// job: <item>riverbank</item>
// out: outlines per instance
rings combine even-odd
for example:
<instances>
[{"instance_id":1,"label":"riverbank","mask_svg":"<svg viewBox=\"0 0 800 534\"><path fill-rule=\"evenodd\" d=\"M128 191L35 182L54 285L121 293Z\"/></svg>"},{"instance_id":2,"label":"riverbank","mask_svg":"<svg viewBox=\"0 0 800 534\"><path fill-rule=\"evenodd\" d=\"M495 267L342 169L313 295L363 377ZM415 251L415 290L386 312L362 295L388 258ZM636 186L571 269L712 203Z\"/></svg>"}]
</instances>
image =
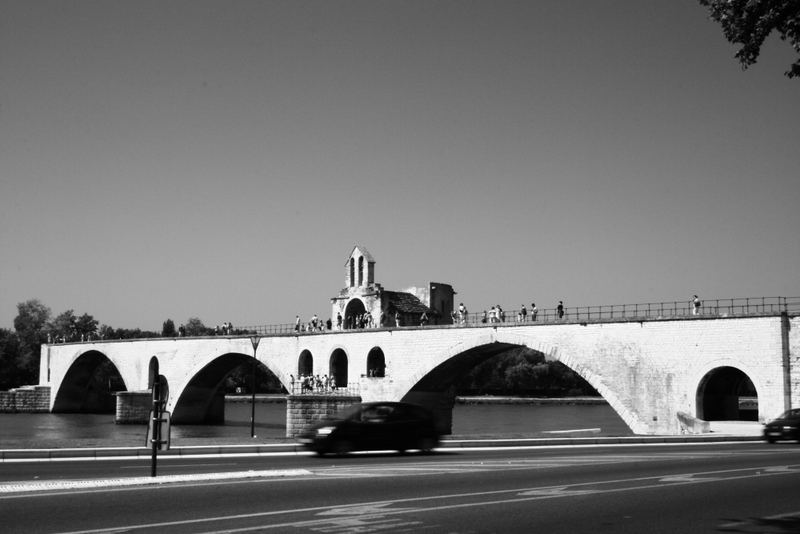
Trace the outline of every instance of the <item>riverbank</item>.
<instances>
[{"instance_id":1,"label":"riverbank","mask_svg":"<svg viewBox=\"0 0 800 534\"><path fill-rule=\"evenodd\" d=\"M503 396L488 396L456 396L455 403L468 405L475 404L504 405L549 405L556 406L561 405L565 406L578 405L606 405L607 401L601 397L525 397ZM255 398L257 403L286 403L286 394L257 394ZM253 397L249 395L225 395L225 401L232 403L250 403Z\"/></svg>"},{"instance_id":2,"label":"riverbank","mask_svg":"<svg viewBox=\"0 0 800 534\"><path fill-rule=\"evenodd\" d=\"M457 396L455 400L457 404L497 404L501 405L505 404L562 406L581 405L606 405L607 401L601 397L523 397L501 396Z\"/></svg>"}]
</instances>

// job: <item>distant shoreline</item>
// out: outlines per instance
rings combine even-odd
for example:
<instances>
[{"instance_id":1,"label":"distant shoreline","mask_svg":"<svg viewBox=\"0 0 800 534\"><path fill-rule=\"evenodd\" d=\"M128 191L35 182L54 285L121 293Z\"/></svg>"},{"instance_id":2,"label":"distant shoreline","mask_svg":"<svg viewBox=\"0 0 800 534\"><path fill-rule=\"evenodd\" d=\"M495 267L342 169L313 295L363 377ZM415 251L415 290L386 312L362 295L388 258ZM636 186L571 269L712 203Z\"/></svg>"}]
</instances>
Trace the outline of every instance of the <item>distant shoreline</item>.
<instances>
[{"instance_id":1,"label":"distant shoreline","mask_svg":"<svg viewBox=\"0 0 800 534\"><path fill-rule=\"evenodd\" d=\"M524 397L502 396L456 396L456 404L519 404L542 405L603 405L608 403L603 397L588 397L584 396L578 397Z\"/></svg>"},{"instance_id":2,"label":"distant shoreline","mask_svg":"<svg viewBox=\"0 0 800 534\"><path fill-rule=\"evenodd\" d=\"M602 397L531 397L497 396L457 396L455 400L455 404L490 404L507 405L511 404L532 405L604 405L608 402ZM256 402L261 403L286 403L286 395L282 394L256 394ZM250 395L226 395L224 401L234 403L248 403L252 400Z\"/></svg>"}]
</instances>

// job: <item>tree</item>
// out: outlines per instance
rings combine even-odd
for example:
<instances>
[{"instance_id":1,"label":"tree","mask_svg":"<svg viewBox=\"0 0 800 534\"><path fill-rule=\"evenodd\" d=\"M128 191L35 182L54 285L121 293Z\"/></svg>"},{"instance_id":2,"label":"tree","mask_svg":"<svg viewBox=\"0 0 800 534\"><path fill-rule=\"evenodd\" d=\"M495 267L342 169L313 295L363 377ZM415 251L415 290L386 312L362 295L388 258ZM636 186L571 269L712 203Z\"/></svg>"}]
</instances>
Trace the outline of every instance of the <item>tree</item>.
<instances>
[{"instance_id":1,"label":"tree","mask_svg":"<svg viewBox=\"0 0 800 534\"><path fill-rule=\"evenodd\" d=\"M20 385L38 382L39 363L41 350L41 344L47 341L46 327L51 315L51 310L37 299L32 299L17 305L18 313L14 320L14 325L19 343L18 365Z\"/></svg>"},{"instance_id":2,"label":"tree","mask_svg":"<svg viewBox=\"0 0 800 534\"><path fill-rule=\"evenodd\" d=\"M0 329L0 390L7 390L14 387L24 385L23 381L20 375L20 348L19 339L15 332L5 329Z\"/></svg>"},{"instance_id":3,"label":"tree","mask_svg":"<svg viewBox=\"0 0 800 534\"><path fill-rule=\"evenodd\" d=\"M113 339L150 339L159 337L158 332L148 331L144 331L140 329L133 329L115 328L104 324L99 327L97 335L102 339L106 340Z\"/></svg>"},{"instance_id":4,"label":"tree","mask_svg":"<svg viewBox=\"0 0 800 534\"><path fill-rule=\"evenodd\" d=\"M462 395L487 394L504 395L529 395L555 397L588 395L597 396L597 391L576 373L563 364L556 361L546 362L542 354L525 347L517 347L500 354L479 364L457 382L457 394Z\"/></svg>"},{"instance_id":5,"label":"tree","mask_svg":"<svg viewBox=\"0 0 800 534\"><path fill-rule=\"evenodd\" d=\"M38 346L46 340L46 335L45 328L51 316L51 310L37 299L32 299L17 305L18 313L14 320L14 327L17 334L24 349L30 349L31 347Z\"/></svg>"},{"instance_id":6,"label":"tree","mask_svg":"<svg viewBox=\"0 0 800 534\"><path fill-rule=\"evenodd\" d=\"M77 318L74 313L74 310L70 309L60 314L48 325L49 331L54 340L62 341L74 341L77 337Z\"/></svg>"},{"instance_id":7,"label":"tree","mask_svg":"<svg viewBox=\"0 0 800 534\"><path fill-rule=\"evenodd\" d=\"M99 322L90 315L85 313L78 318L77 319L75 325L77 335L81 337L81 339L90 339L96 335Z\"/></svg>"},{"instance_id":8,"label":"tree","mask_svg":"<svg viewBox=\"0 0 800 534\"><path fill-rule=\"evenodd\" d=\"M186 336L200 336L209 335L213 334L213 330L206 327L200 319L195 317L193 317L188 319L187 323L185 324L185 328Z\"/></svg>"},{"instance_id":9,"label":"tree","mask_svg":"<svg viewBox=\"0 0 800 534\"><path fill-rule=\"evenodd\" d=\"M721 25L725 36L729 42L742 45L735 55L744 69L755 63L759 56L762 44L773 31L777 32L781 40L788 41L800 56L800 2L796 0L699 0L700 4L709 9L710 18ZM800 58L797 59L784 74L790 78L800 76Z\"/></svg>"},{"instance_id":10,"label":"tree","mask_svg":"<svg viewBox=\"0 0 800 534\"><path fill-rule=\"evenodd\" d=\"M167 319L162 326L162 337L176 337L177 335L175 325L172 319Z\"/></svg>"}]
</instances>

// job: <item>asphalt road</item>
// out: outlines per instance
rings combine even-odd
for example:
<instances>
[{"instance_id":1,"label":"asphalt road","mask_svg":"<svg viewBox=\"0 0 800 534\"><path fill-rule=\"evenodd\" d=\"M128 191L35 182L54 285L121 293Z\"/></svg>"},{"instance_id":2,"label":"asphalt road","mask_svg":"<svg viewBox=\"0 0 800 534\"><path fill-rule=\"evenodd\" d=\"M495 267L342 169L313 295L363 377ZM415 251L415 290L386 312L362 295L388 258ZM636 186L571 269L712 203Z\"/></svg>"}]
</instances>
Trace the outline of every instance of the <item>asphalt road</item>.
<instances>
[{"instance_id":1,"label":"asphalt road","mask_svg":"<svg viewBox=\"0 0 800 534\"><path fill-rule=\"evenodd\" d=\"M429 455L360 454L345 458L322 458L295 454L257 457L177 458L159 462L159 484L124 486L124 481L148 480L150 462L128 460L0 464L3 480L25 481L17 485L0 482L0 529L4 532L346 532L551 533L800 532L800 445L752 443L573 447L485 450L466 449ZM235 473L227 480L207 480L197 473ZM86 488L75 487L74 479L101 477L103 481L84 481ZM34 490L31 480L43 484Z\"/></svg>"}]
</instances>

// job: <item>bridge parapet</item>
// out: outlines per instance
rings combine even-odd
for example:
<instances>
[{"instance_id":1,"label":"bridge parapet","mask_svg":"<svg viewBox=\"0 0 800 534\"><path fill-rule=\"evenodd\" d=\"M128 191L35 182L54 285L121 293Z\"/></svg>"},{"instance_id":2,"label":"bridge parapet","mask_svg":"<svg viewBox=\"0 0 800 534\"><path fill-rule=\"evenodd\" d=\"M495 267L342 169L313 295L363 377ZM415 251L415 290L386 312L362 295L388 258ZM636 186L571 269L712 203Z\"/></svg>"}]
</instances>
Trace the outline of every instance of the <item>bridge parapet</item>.
<instances>
[{"instance_id":1,"label":"bridge parapet","mask_svg":"<svg viewBox=\"0 0 800 534\"><path fill-rule=\"evenodd\" d=\"M800 297L744 297L722 299L704 300L697 311L691 300L569 307L565 306L563 316L559 316L557 308L539 308L535 317L531 309L527 309L524 317L520 309L507 310L493 322L488 313L484 317L484 312L469 312L464 318L455 317L455 324L428 324L422 328L438 328L467 325L472 326L497 326L526 324L581 323L591 323L689 318L721 318L778 315L783 313L800 314ZM281 335L312 334L326 332L326 330L303 331L295 329L295 324L245 326L243 330L261 335Z\"/></svg>"}]
</instances>

